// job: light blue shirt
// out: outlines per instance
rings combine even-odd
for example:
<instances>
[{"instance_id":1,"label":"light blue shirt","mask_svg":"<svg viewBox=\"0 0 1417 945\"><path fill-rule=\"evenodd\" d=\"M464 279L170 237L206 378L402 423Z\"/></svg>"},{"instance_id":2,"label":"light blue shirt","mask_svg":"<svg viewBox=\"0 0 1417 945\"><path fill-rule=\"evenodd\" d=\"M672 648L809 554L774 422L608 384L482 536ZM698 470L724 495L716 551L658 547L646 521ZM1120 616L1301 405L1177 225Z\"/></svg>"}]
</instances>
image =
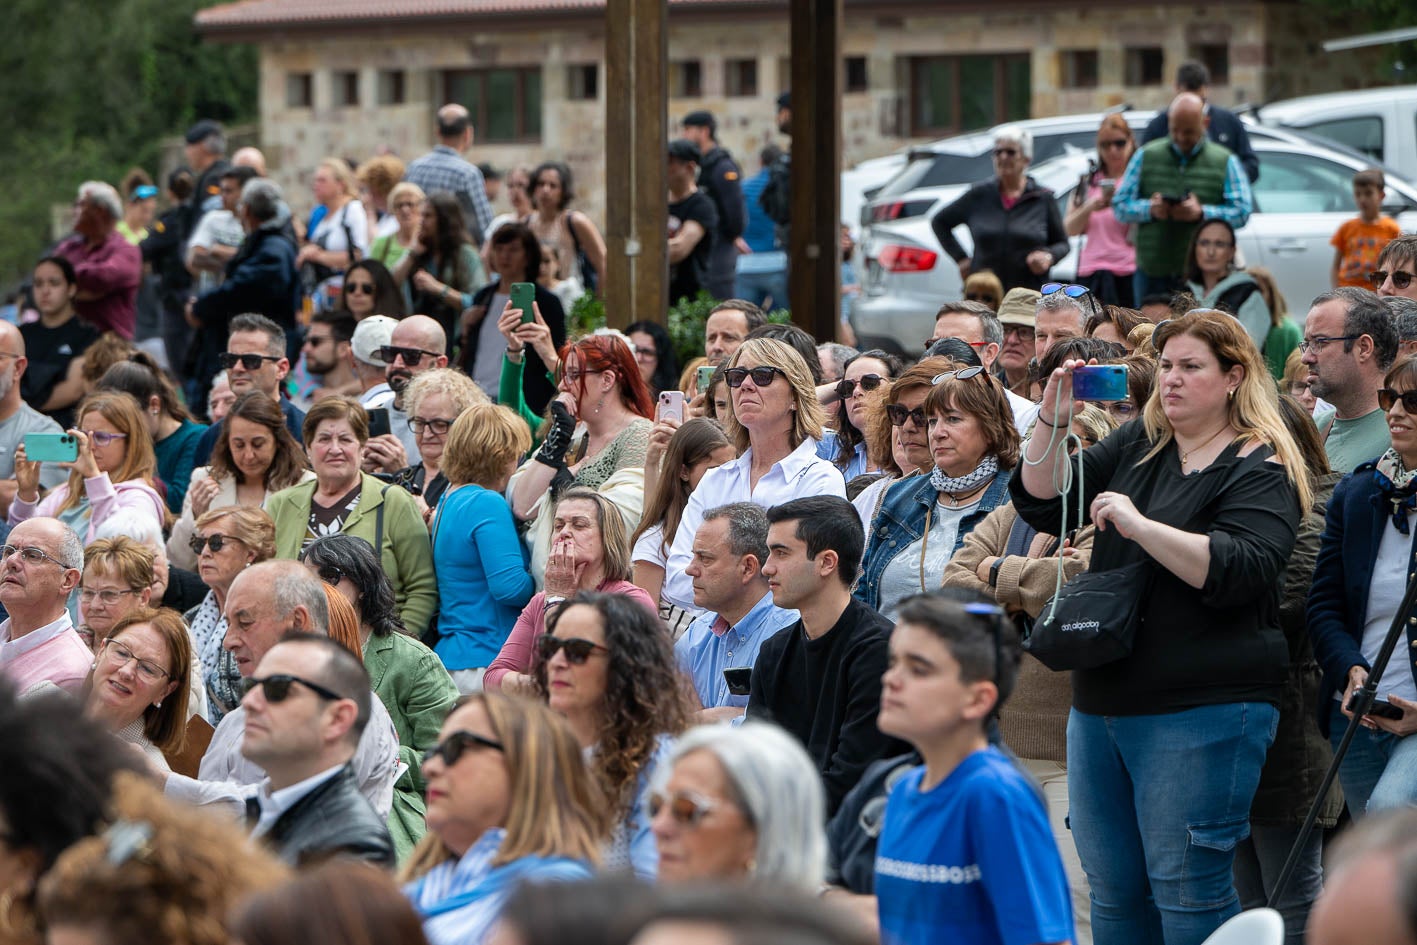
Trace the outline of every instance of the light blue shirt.
<instances>
[{"instance_id":1,"label":"light blue shirt","mask_svg":"<svg viewBox=\"0 0 1417 945\"><path fill-rule=\"evenodd\" d=\"M1240 161L1232 153L1226 160L1226 174L1221 205L1202 204L1203 220L1224 220L1237 230L1245 225L1252 211L1253 197L1248 178ZM1129 162L1122 179L1118 182L1112 203L1113 214L1119 222L1143 224L1153 222L1150 205L1150 195L1140 195L1139 190L1143 153L1139 148ZM1195 157L1201 147L1214 146L1204 139L1190 155L1181 155L1184 164ZM1180 156L1179 149L1170 144L1171 150Z\"/></svg>"},{"instance_id":2,"label":"light blue shirt","mask_svg":"<svg viewBox=\"0 0 1417 945\"><path fill-rule=\"evenodd\" d=\"M840 467L845 482L849 482L856 477L868 473L868 463L864 441L857 443L852 454L845 467ZM817 456L835 465L840 447L839 436L835 431L827 430L818 445Z\"/></svg>"},{"instance_id":3,"label":"light blue shirt","mask_svg":"<svg viewBox=\"0 0 1417 945\"><path fill-rule=\"evenodd\" d=\"M774 605L771 593L764 591L762 597L736 625L730 626L720 634L714 632L714 625L721 620L717 614L705 612L694 620L675 646L676 657L680 666L691 678L702 705L706 708L731 707L746 708L749 696L730 695L722 672L729 668L752 668L763 642L799 619L798 611L782 609Z\"/></svg>"}]
</instances>

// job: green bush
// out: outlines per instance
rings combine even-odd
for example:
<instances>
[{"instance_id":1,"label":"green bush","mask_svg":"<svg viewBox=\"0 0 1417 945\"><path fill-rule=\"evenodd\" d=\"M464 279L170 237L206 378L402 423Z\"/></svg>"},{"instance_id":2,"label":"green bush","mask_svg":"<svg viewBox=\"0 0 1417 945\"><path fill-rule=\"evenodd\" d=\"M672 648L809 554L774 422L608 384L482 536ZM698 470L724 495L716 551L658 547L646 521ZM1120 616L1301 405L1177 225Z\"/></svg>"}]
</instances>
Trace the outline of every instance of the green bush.
<instances>
[{"instance_id":1,"label":"green bush","mask_svg":"<svg viewBox=\"0 0 1417 945\"><path fill-rule=\"evenodd\" d=\"M704 355L704 328L709 312L720 302L702 289L694 299L684 298L668 310L667 327L673 348L681 365ZM568 335L573 338L588 334L607 325L604 300L587 292L574 303L568 317ZM768 320L773 323L788 323L792 320L790 310L778 308L768 314Z\"/></svg>"}]
</instances>

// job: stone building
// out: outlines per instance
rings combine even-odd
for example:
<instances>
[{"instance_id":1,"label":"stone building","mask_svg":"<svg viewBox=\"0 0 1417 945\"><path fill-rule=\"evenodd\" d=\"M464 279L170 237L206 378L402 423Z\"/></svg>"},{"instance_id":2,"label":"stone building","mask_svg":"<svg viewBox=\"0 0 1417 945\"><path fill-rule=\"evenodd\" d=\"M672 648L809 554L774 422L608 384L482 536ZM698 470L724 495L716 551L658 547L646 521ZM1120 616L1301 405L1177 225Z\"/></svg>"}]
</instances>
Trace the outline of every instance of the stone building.
<instances>
[{"instance_id":1,"label":"stone building","mask_svg":"<svg viewBox=\"0 0 1417 945\"><path fill-rule=\"evenodd\" d=\"M580 208L603 220L604 108L604 0L243 0L198 12L195 26L209 42L250 42L260 49L260 137L273 171L297 207L310 204L309 178L318 160L332 154L357 160L385 149L411 160L431 146L433 110L444 101L460 101L474 114L477 141L471 159L501 167L550 158L566 160L577 175ZM1187 57L1205 61L1214 75L1213 100L1228 105L1373 84L1381 50L1329 56L1318 47L1322 39L1352 31L1340 22L1323 20L1299 0L1243 0L1213 3L1035 0L846 0L843 39L843 168L907 145L1011 119L1096 110L1124 102L1148 108L1168 102L1175 67ZM776 137L774 99L788 84L788 0L669 0L670 120L704 107L719 116L721 140L752 173L760 146Z\"/></svg>"}]
</instances>

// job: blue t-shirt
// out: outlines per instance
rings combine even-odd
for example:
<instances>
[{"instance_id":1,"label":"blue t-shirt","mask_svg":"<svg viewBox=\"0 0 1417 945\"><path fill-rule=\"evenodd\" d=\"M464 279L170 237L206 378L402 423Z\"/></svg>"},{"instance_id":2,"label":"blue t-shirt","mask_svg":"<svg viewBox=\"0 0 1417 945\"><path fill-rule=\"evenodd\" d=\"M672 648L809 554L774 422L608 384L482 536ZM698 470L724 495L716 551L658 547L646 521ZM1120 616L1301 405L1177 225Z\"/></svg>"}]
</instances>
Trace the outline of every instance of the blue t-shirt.
<instances>
[{"instance_id":1,"label":"blue t-shirt","mask_svg":"<svg viewBox=\"0 0 1417 945\"><path fill-rule=\"evenodd\" d=\"M1045 810L1034 788L1004 755L991 746L969 756L935 788L922 794L923 765L907 774L890 793L877 852L875 884L883 945L933 945L944 941L976 945L1034 945L1074 940L1069 885Z\"/></svg>"},{"instance_id":2,"label":"blue t-shirt","mask_svg":"<svg viewBox=\"0 0 1417 945\"><path fill-rule=\"evenodd\" d=\"M742 237L754 253L765 253L777 249L774 223L761 206L759 201L770 177L770 170L764 167L757 174L743 182L742 189L746 211L745 227Z\"/></svg>"}]
</instances>

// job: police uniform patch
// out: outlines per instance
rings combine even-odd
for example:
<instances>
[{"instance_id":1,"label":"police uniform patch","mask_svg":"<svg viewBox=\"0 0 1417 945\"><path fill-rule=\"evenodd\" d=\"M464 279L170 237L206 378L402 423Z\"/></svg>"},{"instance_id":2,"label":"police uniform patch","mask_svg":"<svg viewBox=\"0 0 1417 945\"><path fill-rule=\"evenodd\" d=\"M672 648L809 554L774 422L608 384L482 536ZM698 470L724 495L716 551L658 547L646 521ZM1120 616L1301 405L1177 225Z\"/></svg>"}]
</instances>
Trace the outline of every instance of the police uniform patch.
<instances>
[{"instance_id":1,"label":"police uniform patch","mask_svg":"<svg viewBox=\"0 0 1417 945\"><path fill-rule=\"evenodd\" d=\"M730 180L730 181L739 179L739 175L736 171L730 170L725 172L723 176L725 180Z\"/></svg>"}]
</instances>

